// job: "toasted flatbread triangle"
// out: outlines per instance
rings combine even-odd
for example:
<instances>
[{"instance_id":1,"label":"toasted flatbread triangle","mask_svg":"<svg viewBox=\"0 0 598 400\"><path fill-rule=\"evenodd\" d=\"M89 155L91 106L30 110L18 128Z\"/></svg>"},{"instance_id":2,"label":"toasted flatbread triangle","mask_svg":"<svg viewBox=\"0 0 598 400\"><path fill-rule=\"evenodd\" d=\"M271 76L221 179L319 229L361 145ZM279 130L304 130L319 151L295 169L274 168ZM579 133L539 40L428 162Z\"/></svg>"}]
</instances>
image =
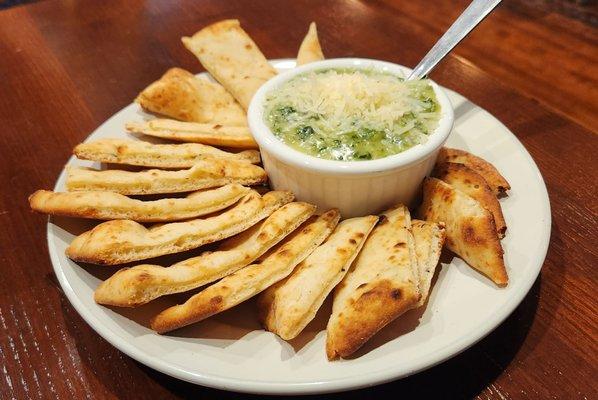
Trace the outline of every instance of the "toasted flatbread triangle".
<instances>
[{"instance_id":1,"label":"toasted flatbread triangle","mask_svg":"<svg viewBox=\"0 0 598 400\"><path fill-rule=\"evenodd\" d=\"M182 142L197 143L235 148L257 149L258 147L248 127L238 126L225 126L218 124L210 124L178 121L167 119L157 119L145 122L129 122L124 126L128 132L144 134L150 136Z\"/></svg>"},{"instance_id":2,"label":"toasted flatbread triangle","mask_svg":"<svg viewBox=\"0 0 598 400\"><path fill-rule=\"evenodd\" d=\"M247 150L237 153L227 152L211 146L196 143L174 144L154 144L138 140L130 140L111 138L107 138L79 144L74 148L73 153L80 159L111 163L160 168L190 168L200 161L216 159L251 162L255 164L260 162L259 152L255 150Z\"/></svg>"},{"instance_id":3,"label":"toasted flatbread triangle","mask_svg":"<svg viewBox=\"0 0 598 400\"><path fill-rule=\"evenodd\" d=\"M299 264L290 276L267 289L259 297L258 304L260 319L267 330L275 333L285 340L289 340L297 336L314 317L327 296L345 275L349 268L378 219L376 216L365 216L342 221L324 243L315 250L309 257Z\"/></svg>"},{"instance_id":4,"label":"toasted flatbread triangle","mask_svg":"<svg viewBox=\"0 0 598 400\"><path fill-rule=\"evenodd\" d=\"M132 307L144 304L158 297L169 294L183 292L199 287L228 275L249 264L289 234L314 213L315 206L300 201L288 204L273 212L268 218L236 236L228 239L224 242L234 243L235 247L223 246L216 251L202 254L167 267L146 264L122 269L101 284L96 290L94 296L97 303L125 307Z\"/></svg>"},{"instance_id":5,"label":"toasted flatbread triangle","mask_svg":"<svg viewBox=\"0 0 598 400\"><path fill-rule=\"evenodd\" d=\"M29 200L31 208L36 211L54 215L58 215L105 220L127 219L139 222L163 222L189 219L213 213L224 209L235 203L242 197L248 193L250 189L238 184L231 184L215 189L190 193L186 198L170 198L151 201L144 201L130 198L117 193L104 191L70 192L63 193L39 190L30 196Z\"/></svg>"},{"instance_id":6,"label":"toasted flatbread triangle","mask_svg":"<svg viewBox=\"0 0 598 400\"><path fill-rule=\"evenodd\" d=\"M161 333L175 329L204 319L210 316L230 308L254 296L285 277L291 273L294 267L304 259L329 236L336 225L340 216L337 210L331 210L318 217L314 217L299 228L283 242L273 249L269 253L261 262L246 267L226 277L190 298L183 304L168 308L156 316L152 321L152 328Z\"/></svg>"},{"instance_id":7,"label":"toasted flatbread triangle","mask_svg":"<svg viewBox=\"0 0 598 400\"><path fill-rule=\"evenodd\" d=\"M419 288L421 296L420 300L416 306L424 306L429 295L432 280L439 260L446 235L444 224L426 221L416 220L412 220L412 232L415 244L415 251L419 273Z\"/></svg>"},{"instance_id":8,"label":"toasted flatbread triangle","mask_svg":"<svg viewBox=\"0 0 598 400\"><path fill-rule=\"evenodd\" d=\"M466 165L482 176L487 182L496 196L502 196L511 188L509 184L505 179L492 164L481 158L463 150L444 147L439 151L437 163L450 162L464 164Z\"/></svg>"},{"instance_id":9,"label":"toasted flatbread triangle","mask_svg":"<svg viewBox=\"0 0 598 400\"><path fill-rule=\"evenodd\" d=\"M214 159L196 162L190 169L171 171L153 169L136 172L120 170L96 170L89 168L68 167L66 186L68 191L88 191L92 190L109 191L127 195L144 194L177 193L222 186L232 183L246 185L253 185L265 182L267 178L265 171L260 167L243 161L221 160Z\"/></svg>"},{"instance_id":10,"label":"toasted flatbread triangle","mask_svg":"<svg viewBox=\"0 0 598 400\"><path fill-rule=\"evenodd\" d=\"M306 64L312 62L321 60L325 59L319 42L316 24L315 22L311 22L307 33L300 46L297 57L297 64L298 66Z\"/></svg>"},{"instance_id":11,"label":"toasted flatbread triangle","mask_svg":"<svg viewBox=\"0 0 598 400\"><path fill-rule=\"evenodd\" d=\"M242 29L238 20L231 19L218 22L208 26L197 32L191 37L183 37L182 41L186 48L194 54L206 70L231 93L246 111L254 94L261 85L274 76L276 72L247 33Z\"/></svg>"},{"instance_id":12,"label":"toasted flatbread triangle","mask_svg":"<svg viewBox=\"0 0 598 400\"><path fill-rule=\"evenodd\" d=\"M498 234L500 238L504 237L507 228L498 199L485 179L471 168L464 164L448 162L437 164L433 175L473 198L479 202L484 207L492 213L496 226Z\"/></svg>"},{"instance_id":13,"label":"toasted flatbread triangle","mask_svg":"<svg viewBox=\"0 0 598 400\"><path fill-rule=\"evenodd\" d=\"M332 314L328 322L326 348L327 355L330 360L340 357L346 357L353 353L382 328L406 311L416 306L420 297L418 286L419 279L413 237L410 231L411 227L410 215L406 206L399 205L382 214L379 222L367 239L361 251L345 277L335 290L334 295Z\"/></svg>"},{"instance_id":14,"label":"toasted flatbread triangle","mask_svg":"<svg viewBox=\"0 0 598 400\"><path fill-rule=\"evenodd\" d=\"M153 82L139 94L136 100L145 110L163 115L183 121L206 123L217 123L225 125L242 126L247 125L245 112L232 96L219 84L203 78L197 78L192 73L180 68L171 68L157 81Z\"/></svg>"},{"instance_id":15,"label":"toasted flatbread triangle","mask_svg":"<svg viewBox=\"0 0 598 400\"><path fill-rule=\"evenodd\" d=\"M112 265L156 257L188 250L229 237L244 231L269 215L279 208L293 199L292 193L280 191L267 192L262 198L256 191L251 191L238 204L222 213L208 218L163 224L148 228L136 222L128 220L117 220L105 222L76 237L66 251L67 256L73 260L97 264Z\"/></svg>"},{"instance_id":16,"label":"toasted flatbread triangle","mask_svg":"<svg viewBox=\"0 0 598 400\"><path fill-rule=\"evenodd\" d=\"M444 222L446 229L446 246L475 269L483 273L499 286L504 286L509 282L503 258L503 251L498 236L492 214L478 202L463 192L436 178L428 178L424 181L423 200L419 213L423 220L438 222Z\"/></svg>"}]
</instances>

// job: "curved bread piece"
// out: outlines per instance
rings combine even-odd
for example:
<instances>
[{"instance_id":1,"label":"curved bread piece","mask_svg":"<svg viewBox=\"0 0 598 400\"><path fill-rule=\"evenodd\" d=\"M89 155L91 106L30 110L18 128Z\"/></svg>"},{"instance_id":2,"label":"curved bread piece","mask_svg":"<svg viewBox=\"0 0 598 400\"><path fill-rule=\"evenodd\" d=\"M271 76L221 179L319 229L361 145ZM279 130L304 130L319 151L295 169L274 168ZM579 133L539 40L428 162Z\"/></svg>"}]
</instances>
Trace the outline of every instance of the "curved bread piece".
<instances>
[{"instance_id":1,"label":"curved bread piece","mask_svg":"<svg viewBox=\"0 0 598 400\"><path fill-rule=\"evenodd\" d=\"M193 143L179 144L152 144L147 142L136 140L110 139L100 139L94 141L78 144L72 152L80 159L111 163L160 168L189 168L200 161L215 159L243 161L254 163L260 163L259 151L247 150L237 153L231 153L206 145Z\"/></svg>"},{"instance_id":2,"label":"curved bread piece","mask_svg":"<svg viewBox=\"0 0 598 400\"><path fill-rule=\"evenodd\" d=\"M492 213L499 237L503 238L507 229L499 201L485 179L473 170L464 164L445 162L437 165L433 175L473 198L478 201L481 205Z\"/></svg>"},{"instance_id":3,"label":"curved bread piece","mask_svg":"<svg viewBox=\"0 0 598 400\"><path fill-rule=\"evenodd\" d=\"M511 189L510 185L492 164L483 159L465 151L458 149L444 147L439 151L437 163L448 162L464 164L475 171L485 179L495 195L500 196L505 195L507 190Z\"/></svg>"},{"instance_id":4,"label":"curved bread piece","mask_svg":"<svg viewBox=\"0 0 598 400\"><path fill-rule=\"evenodd\" d=\"M191 191L222 186L233 183L245 185L253 185L265 182L267 178L265 171L260 167L242 161L220 160L199 161L191 169L171 171L153 169L136 172L117 170L106 170L100 171L86 168L68 167L66 186L68 191L112 191L117 193L131 195L146 194L174 193Z\"/></svg>"},{"instance_id":5,"label":"curved bread piece","mask_svg":"<svg viewBox=\"0 0 598 400\"><path fill-rule=\"evenodd\" d=\"M419 211L422 219L437 222L444 222L446 229L446 246L475 269L483 273L499 286L505 286L509 282L503 258L503 251L498 236L492 214L474 199L437 178L427 178L424 182L423 201Z\"/></svg>"},{"instance_id":6,"label":"curved bread piece","mask_svg":"<svg viewBox=\"0 0 598 400\"><path fill-rule=\"evenodd\" d=\"M315 316L327 296L342 279L363 245L368 235L379 218L375 215L344 220L336 228L329 238L302 262L300 263L289 277L272 286L262 293L258 299L259 317L265 328L286 340L294 339Z\"/></svg>"},{"instance_id":7,"label":"curved bread piece","mask_svg":"<svg viewBox=\"0 0 598 400\"><path fill-rule=\"evenodd\" d=\"M418 286L418 269L413 240L409 210L402 204L382 214L378 224L368 237L361 251L342 282L335 288L332 313L327 326L326 352L329 360L349 356L358 349L378 331L406 311L416 306L420 298Z\"/></svg>"},{"instance_id":8,"label":"curved bread piece","mask_svg":"<svg viewBox=\"0 0 598 400\"><path fill-rule=\"evenodd\" d=\"M138 95L136 102L140 104L142 108L150 112L161 114L173 118L184 121L207 123L216 123L243 126L247 124L245 112L232 96L219 84L204 78L198 78L191 73L181 68L171 68L157 81L153 82Z\"/></svg>"},{"instance_id":9,"label":"curved bread piece","mask_svg":"<svg viewBox=\"0 0 598 400\"><path fill-rule=\"evenodd\" d=\"M122 269L101 284L96 290L94 296L96 303L125 307L134 307L148 302L163 295L187 291L217 280L249 264L276 244L313 214L316 207L307 203L296 202L288 204L273 212L268 218L244 232L225 241L223 248L233 247L229 249L206 253L183 261L166 268L156 265L142 265Z\"/></svg>"},{"instance_id":10,"label":"curved bread piece","mask_svg":"<svg viewBox=\"0 0 598 400\"><path fill-rule=\"evenodd\" d=\"M182 41L186 48L192 52L199 60L203 67L232 94L246 111L254 94L261 85L271 78L276 75L276 71L268 62L257 46L241 27L238 20L232 19L218 22L208 26L197 32L191 37L183 37Z\"/></svg>"},{"instance_id":11,"label":"curved bread piece","mask_svg":"<svg viewBox=\"0 0 598 400\"><path fill-rule=\"evenodd\" d=\"M211 124L187 122L183 122L166 119L156 119L146 122L131 122L124 125L127 131L176 141L196 143L201 143L209 145L237 148L257 149L258 147L248 127L240 126L226 126L218 124Z\"/></svg>"},{"instance_id":12,"label":"curved bread piece","mask_svg":"<svg viewBox=\"0 0 598 400\"><path fill-rule=\"evenodd\" d=\"M424 305L429 295L432 280L439 260L446 235L444 224L418 220L412 220L412 232L415 244L415 252L418 266L419 286L421 297L416 307Z\"/></svg>"},{"instance_id":13,"label":"curved bread piece","mask_svg":"<svg viewBox=\"0 0 598 400\"><path fill-rule=\"evenodd\" d=\"M213 190L196 192L192 193L185 198L162 199L153 201L144 201L133 199L117 193L102 191L56 193L51 191L39 190L29 197L30 206L33 210L53 215L57 215L104 220L125 219L141 222L166 222L194 218L222 210L237 202L240 198L247 194L250 189L238 184L231 184Z\"/></svg>"},{"instance_id":14,"label":"curved bread piece","mask_svg":"<svg viewBox=\"0 0 598 400\"><path fill-rule=\"evenodd\" d=\"M312 62L321 60L325 59L319 42L316 24L315 22L311 22L307 33L300 46L297 57L297 66L303 65Z\"/></svg>"},{"instance_id":15,"label":"curved bread piece","mask_svg":"<svg viewBox=\"0 0 598 400\"><path fill-rule=\"evenodd\" d=\"M269 192L262 197L253 190L235 206L218 215L202 219L170 223L147 228L140 224L129 220L118 220L105 222L76 237L66 251L67 256L73 260L97 264L114 265L188 250L232 236L247 229L293 199L292 193L280 191Z\"/></svg>"},{"instance_id":16,"label":"curved bread piece","mask_svg":"<svg viewBox=\"0 0 598 400\"><path fill-rule=\"evenodd\" d=\"M285 277L291 273L294 267L304 259L329 236L336 225L340 216L337 210L331 210L319 217L313 217L270 253L259 263L248 266L226 277L190 298L183 304L171 307L163 311L154 318L151 323L152 329L162 333L203 320L217 313L224 311L254 296Z\"/></svg>"}]
</instances>

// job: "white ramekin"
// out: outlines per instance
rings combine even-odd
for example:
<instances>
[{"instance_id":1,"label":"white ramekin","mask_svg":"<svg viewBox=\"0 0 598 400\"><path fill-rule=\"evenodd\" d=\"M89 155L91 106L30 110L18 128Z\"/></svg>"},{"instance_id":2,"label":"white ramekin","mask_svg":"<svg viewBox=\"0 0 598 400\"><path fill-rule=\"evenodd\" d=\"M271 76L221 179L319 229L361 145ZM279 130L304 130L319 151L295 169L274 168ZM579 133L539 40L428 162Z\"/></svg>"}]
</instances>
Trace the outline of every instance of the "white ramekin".
<instances>
[{"instance_id":1,"label":"white ramekin","mask_svg":"<svg viewBox=\"0 0 598 400\"><path fill-rule=\"evenodd\" d=\"M400 65L377 60L354 58L341 58L315 62L281 73L264 84L255 94L248 109L248 123L254 137L260 147L263 164L273 189L292 191L298 200L310 202L317 205L321 212L331 208L338 208L344 218L378 213L395 204L400 203L411 205L417 195L423 179L432 170L439 150L451 132L454 118L452 105L443 90L435 83L431 82L441 108L441 115L438 126L425 143L417 145L401 153L376 160L346 162L322 159L302 153L286 145L273 134L265 123L263 114L265 98L268 93L295 76L305 72L321 69L350 67L355 68L372 68L407 77L410 69Z\"/></svg>"}]
</instances>

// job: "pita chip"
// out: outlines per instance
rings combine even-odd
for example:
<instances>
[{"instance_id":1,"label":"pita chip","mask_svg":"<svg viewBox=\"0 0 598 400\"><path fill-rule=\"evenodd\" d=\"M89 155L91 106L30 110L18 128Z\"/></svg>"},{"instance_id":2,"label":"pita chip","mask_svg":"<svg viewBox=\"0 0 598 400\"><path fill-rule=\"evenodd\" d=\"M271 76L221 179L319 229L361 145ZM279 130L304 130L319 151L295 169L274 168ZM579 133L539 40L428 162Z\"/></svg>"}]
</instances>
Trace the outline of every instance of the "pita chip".
<instances>
[{"instance_id":1,"label":"pita chip","mask_svg":"<svg viewBox=\"0 0 598 400\"><path fill-rule=\"evenodd\" d=\"M311 62L323 60L324 56L322 51L318 37L316 24L315 22L311 22L309 29L305 37L302 42L298 52L297 59L297 66L303 65Z\"/></svg>"},{"instance_id":2,"label":"pita chip","mask_svg":"<svg viewBox=\"0 0 598 400\"><path fill-rule=\"evenodd\" d=\"M158 225L149 228L130 220L115 220L102 223L76 237L66 250L66 255L76 261L107 265L115 265L189 250L230 237L244 231L270 215L276 210L293 199L292 193L281 191L268 192L262 197L256 191L251 191L234 206L214 216Z\"/></svg>"},{"instance_id":3,"label":"pita chip","mask_svg":"<svg viewBox=\"0 0 598 400\"><path fill-rule=\"evenodd\" d=\"M479 174L487 181L493 192L497 196L503 196L511 188L509 184L505 179L492 164L483 159L465 151L457 149L442 147L438 155L437 163L450 162L464 164Z\"/></svg>"},{"instance_id":4,"label":"pita chip","mask_svg":"<svg viewBox=\"0 0 598 400\"><path fill-rule=\"evenodd\" d=\"M244 161L238 161L215 159L198 161L191 168L182 170L172 170L150 169L137 172L120 170L97 170L89 168L73 167L68 167L66 186L68 191L111 191L126 195L177 193L217 187L233 183L245 185L255 185L265 182L267 178L265 171L260 167Z\"/></svg>"},{"instance_id":5,"label":"pita chip","mask_svg":"<svg viewBox=\"0 0 598 400\"><path fill-rule=\"evenodd\" d=\"M236 153L227 152L211 146L197 143L169 144L154 144L138 140L131 140L111 138L106 138L79 144L74 148L73 153L80 159L111 163L160 168L190 168L199 161L214 159L245 161L256 164L260 162L259 152L255 150L247 150Z\"/></svg>"},{"instance_id":6,"label":"pita chip","mask_svg":"<svg viewBox=\"0 0 598 400\"><path fill-rule=\"evenodd\" d=\"M138 95L136 101L147 111L163 115L183 121L206 123L215 123L236 126L243 126L247 124L244 110L224 87L203 77L199 78L184 69L178 68L171 68L157 81L153 82Z\"/></svg>"},{"instance_id":7,"label":"pita chip","mask_svg":"<svg viewBox=\"0 0 598 400\"><path fill-rule=\"evenodd\" d=\"M141 222L165 222L195 218L222 210L232 205L249 192L250 189L238 184L231 184L216 189L193 192L183 198L168 198L150 201L144 201L127 197L117 193L106 191L57 192L38 190L29 197L30 207L36 211L49 214L93 219L108 220L126 219Z\"/></svg>"},{"instance_id":8,"label":"pita chip","mask_svg":"<svg viewBox=\"0 0 598 400\"><path fill-rule=\"evenodd\" d=\"M156 119L144 122L132 122L126 123L125 128L128 132L145 134L146 135L181 142L199 143L208 145L247 149L257 149L258 147L248 127L244 126L225 126L218 124L212 124L178 121L170 119Z\"/></svg>"},{"instance_id":9,"label":"pita chip","mask_svg":"<svg viewBox=\"0 0 598 400\"><path fill-rule=\"evenodd\" d=\"M235 19L231 19L212 24L197 32L191 37L183 37L182 41L186 48L193 53L208 72L229 91L246 111L254 94L261 85L271 78L276 75L276 71L269 63L252 39L241 27L239 21Z\"/></svg>"},{"instance_id":10,"label":"pita chip","mask_svg":"<svg viewBox=\"0 0 598 400\"><path fill-rule=\"evenodd\" d=\"M478 201L481 205L492 213L499 237L503 238L507 229L499 201L485 179L471 168L464 164L445 162L437 165L433 175L473 198Z\"/></svg>"},{"instance_id":11,"label":"pita chip","mask_svg":"<svg viewBox=\"0 0 598 400\"><path fill-rule=\"evenodd\" d=\"M382 214L378 224L368 237L361 251L345 277L335 290L334 295L332 314L328 322L326 348L327 355L330 360L351 355L381 329L406 311L416 306L420 298L418 286L419 274L411 228L410 214L406 206L399 205Z\"/></svg>"},{"instance_id":12,"label":"pita chip","mask_svg":"<svg viewBox=\"0 0 598 400\"><path fill-rule=\"evenodd\" d=\"M425 178L423 192L423 201L419 212L422 219L435 222L444 222L446 229L446 246L452 251L458 255L472 267L485 275L498 285L503 286L507 285L508 279L507 273L503 258L503 250L501 246L492 214L477 201L463 192L436 178Z\"/></svg>"}]
</instances>

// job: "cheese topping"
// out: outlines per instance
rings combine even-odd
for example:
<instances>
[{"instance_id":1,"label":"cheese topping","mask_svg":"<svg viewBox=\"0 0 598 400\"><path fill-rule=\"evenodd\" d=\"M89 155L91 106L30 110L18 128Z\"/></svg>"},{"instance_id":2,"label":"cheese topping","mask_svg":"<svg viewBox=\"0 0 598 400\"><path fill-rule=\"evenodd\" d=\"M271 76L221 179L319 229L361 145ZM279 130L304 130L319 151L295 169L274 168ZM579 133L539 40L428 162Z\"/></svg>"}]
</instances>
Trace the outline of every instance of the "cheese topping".
<instances>
[{"instance_id":1,"label":"cheese topping","mask_svg":"<svg viewBox=\"0 0 598 400\"><path fill-rule=\"evenodd\" d=\"M406 82L400 77L376 70L342 69L330 69L298 75L267 95L265 114L266 122L276 136L295 149L322 158L345 161L375 159L398 153L425 141L428 134L434 130L438 122L440 106L428 81L424 80Z\"/></svg>"}]
</instances>

